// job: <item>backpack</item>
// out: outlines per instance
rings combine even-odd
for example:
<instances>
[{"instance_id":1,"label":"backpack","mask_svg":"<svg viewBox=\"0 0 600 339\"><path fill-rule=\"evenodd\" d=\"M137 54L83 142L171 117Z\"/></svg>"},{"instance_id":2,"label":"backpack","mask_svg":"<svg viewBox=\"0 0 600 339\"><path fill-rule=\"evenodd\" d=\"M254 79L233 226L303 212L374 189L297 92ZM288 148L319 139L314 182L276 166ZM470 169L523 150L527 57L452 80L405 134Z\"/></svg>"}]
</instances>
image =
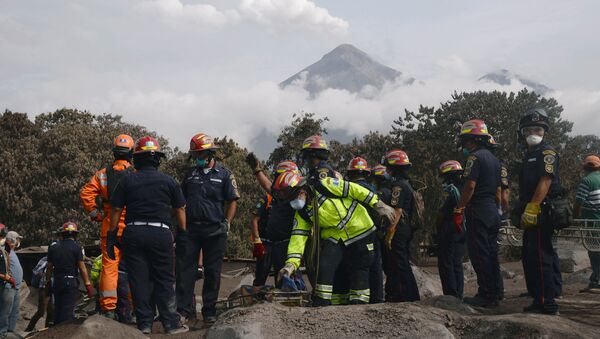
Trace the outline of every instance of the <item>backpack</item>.
<instances>
[{"instance_id":1,"label":"backpack","mask_svg":"<svg viewBox=\"0 0 600 339\"><path fill-rule=\"evenodd\" d=\"M413 209L411 218L410 223L413 231L422 228L425 224L425 205L423 195L417 190L415 190L410 182L408 182L408 187L410 187L413 199Z\"/></svg>"},{"instance_id":2,"label":"backpack","mask_svg":"<svg viewBox=\"0 0 600 339\"><path fill-rule=\"evenodd\" d=\"M133 166L128 167L123 170L115 170L111 165L106 167L107 182L107 186L108 200L110 201L111 196L119 182L123 177L133 171Z\"/></svg>"}]
</instances>

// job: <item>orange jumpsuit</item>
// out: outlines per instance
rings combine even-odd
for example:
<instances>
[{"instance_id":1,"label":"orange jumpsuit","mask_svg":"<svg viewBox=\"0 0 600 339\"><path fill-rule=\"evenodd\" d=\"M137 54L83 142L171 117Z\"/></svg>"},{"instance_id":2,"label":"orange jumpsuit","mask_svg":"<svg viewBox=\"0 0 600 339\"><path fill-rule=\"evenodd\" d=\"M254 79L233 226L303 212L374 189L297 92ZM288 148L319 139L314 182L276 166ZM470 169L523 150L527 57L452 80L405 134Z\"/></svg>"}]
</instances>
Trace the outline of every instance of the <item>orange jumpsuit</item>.
<instances>
[{"instance_id":1,"label":"orange jumpsuit","mask_svg":"<svg viewBox=\"0 0 600 339\"><path fill-rule=\"evenodd\" d=\"M102 267L99 285L100 305L102 312L115 311L117 306L117 298L118 268L120 260L120 252L118 248L115 248L115 261L109 258L106 251L106 241L107 235L110 225L110 205L108 199L108 180L106 172L106 168L101 168L83 187L80 194L83 207L87 214L91 213L93 210L97 210L99 214L96 220L102 222L100 233L100 246L102 254ZM120 171L132 166L127 160L116 160L113 164L113 169ZM118 237L120 237L125 227L125 214L123 211L118 226ZM100 198L102 201L102 206L100 209L98 205ZM99 213L103 213L102 217Z\"/></svg>"}]
</instances>

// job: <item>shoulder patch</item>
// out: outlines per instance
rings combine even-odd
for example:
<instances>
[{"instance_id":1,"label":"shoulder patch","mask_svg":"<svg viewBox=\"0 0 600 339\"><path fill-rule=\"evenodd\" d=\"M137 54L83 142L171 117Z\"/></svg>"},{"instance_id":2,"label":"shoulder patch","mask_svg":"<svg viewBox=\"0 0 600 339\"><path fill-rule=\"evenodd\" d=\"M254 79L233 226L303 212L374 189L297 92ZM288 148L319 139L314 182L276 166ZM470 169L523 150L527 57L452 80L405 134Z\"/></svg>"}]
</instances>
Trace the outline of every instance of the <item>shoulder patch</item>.
<instances>
[{"instance_id":1,"label":"shoulder patch","mask_svg":"<svg viewBox=\"0 0 600 339\"><path fill-rule=\"evenodd\" d=\"M340 184L340 183L339 179L335 178L330 180L332 185L335 186L339 186Z\"/></svg>"},{"instance_id":2,"label":"shoulder patch","mask_svg":"<svg viewBox=\"0 0 600 339\"><path fill-rule=\"evenodd\" d=\"M547 155L554 155L554 156L556 155L556 151L549 149L548 150L544 150L542 153L542 154Z\"/></svg>"},{"instance_id":3,"label":"shoulder patch","mask_svg":"<svg viewBox=\"0 0 600 339\"><path fill-rule=\"evenodd\" d=\"M554 172L554 166L550 164L546 164L545 167L545 171L550 174Z\"/></svg>"},{"instance_id":4,"label":"shoulder patch","mask_svg":"<svg viewBox=\"0 0 600 339\"><path fill-rule=\"evenodd\" d=\"M467 159L467 161L472 161L477 159L478 158L474 155L469 155Z\"/></svg>"},{"instance_id":5,"label":"shoulder patch","mask_svg":"<svg viewBox=\"0 0 600 339\"><path fill-rule=\"evenodd\" d=\"M555 155L548 154L544 156L543 160L545 164L552 164L554 163L556 159Z\"/></svg>"},{"instance_id":6,"label":"shoulder patch","mask_svg":"<svg viewBox=\"0 0 600 339\"><path fill-rule=\"evenodd\" d=\"M318 179L323 179L327 178L327 170L323 171L319 171L318 177L320 178Z\"/></svg>"},{"instance_id":7,"label":"shoulder patch","mask_svg":"<svg viewBox=\"0 0 600 339\"><path fill-rule=\"evenodd\" d=\"M501 167L501 177L503 178L507 178L508 176L508 172L506 168L505 167Z\"/></svg>"},{"instance_id":8,"label":"shoulder patch","mask_svg":"<svg viewBox=\"0 0 600 339\"><path fill-rule=\"evenodd\" d=\"M392 199L391 200L391 204L392 206L396 206L397 205L399 201L399 197L402 190L403 189L399 186L395 186L392 188L391 195Z\"/></svg>"},{"instance_id":9,"label":"shoulder patch","mask_svg":"<svg viewBox=\"0 0 600 339\"><path fill-rule=\"evenodd\" d=\"M232 174L230 174L229 178L231 181L232 186L236 189L238 188L237 182L235 176Z\"/></svg>"}]
</instances>

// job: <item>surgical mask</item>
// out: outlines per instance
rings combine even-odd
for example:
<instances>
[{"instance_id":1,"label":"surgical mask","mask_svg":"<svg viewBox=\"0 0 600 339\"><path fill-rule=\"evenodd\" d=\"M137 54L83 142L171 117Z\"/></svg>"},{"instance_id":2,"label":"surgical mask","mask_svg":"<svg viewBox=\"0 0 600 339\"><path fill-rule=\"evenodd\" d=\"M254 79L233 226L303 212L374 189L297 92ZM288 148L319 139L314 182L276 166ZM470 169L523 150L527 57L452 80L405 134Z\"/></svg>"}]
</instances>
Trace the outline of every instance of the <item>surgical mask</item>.
<instances>
[{"instance_id":1,"label":"surgical mask","mask_svg":"<svg viewBox=\"0 0 600 339\"><path fill-rule=\"evenodd\" d=\"M467 148L462 148L463 155L465 156L469 156L470 152Z\"/></svg>"},{"instance_id":2,"label":"surgical mask","mask_svg":"<svg viewBox=\"0 0 600 339\"><path fill-rule=\"evenodd\" d=\"M526 141L527 145L531 146L535 146L540 144L542 142L543 138L542 136L534 135L529 135L528 137L527 135Z\"/></svg>"},{"instance_id":3,"label":"surgical mask","mask_svg":"<svg viewBox=\"0 0 600 339\"><path fill-rule=\"evenodd\" d=\"M305 199L301 198L297 198L291 201L290 202L290 206L295 210L300 210L304 207L306 202Z\"/></svg>"},{"instance_id":4,"label":"surgical mask","mask_svg":"<svg viewBox=\"0 0 600 339\"><path fill-rule=\"evenodd\" d=\"M196 159L196 163L198 167L202 168L206 167L208 163L207 159Z\"/></svg>"},{"instance_id":5,"label":"surgical mask","mask_svg":"<svg viewBox=\"0 0 600 339\"><path fill-rule=\"evenodd\" d=\"M0 246L4 246L5 244L6 239L2 239L1 241L0 239Z\"/></svg>"}]
</instances>

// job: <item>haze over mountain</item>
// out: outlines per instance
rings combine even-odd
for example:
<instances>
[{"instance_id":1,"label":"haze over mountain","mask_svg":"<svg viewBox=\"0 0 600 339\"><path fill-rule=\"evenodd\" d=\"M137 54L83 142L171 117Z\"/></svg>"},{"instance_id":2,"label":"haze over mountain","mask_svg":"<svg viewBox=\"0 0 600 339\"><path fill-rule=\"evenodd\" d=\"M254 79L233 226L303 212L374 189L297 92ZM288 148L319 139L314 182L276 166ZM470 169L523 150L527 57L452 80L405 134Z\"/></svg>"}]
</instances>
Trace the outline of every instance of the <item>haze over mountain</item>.
<instances>
[{"instance_id":1,"label":"haze over mountain","mask_svg":"<svg viewBox=\"0 0 600 339\"><path fill-rule=\"evenodd\" d=\"M377 90L381 89L386 82L393 82L403 84L412 84L415 78L410 78L404 79L401 72L386 66L374 60L366 53L350 44L342 44L326 54L318 61L285 80L279 84L281 88L297 83L302 85L310 94L313 97L323 90L328 88L346 90L352 93L358 93L362 91L369 90L369 86Z\"/></svg>"},{"instance_id":2,"label":"haze over mountain","mask_svg":"<svg viewBox=\"0 0 600 339\"><path fill-rule=\"evenodd\" d=\"M510 70L502 69L497 71L488 73L477 80L482 81L489 81L501 85L510 85L513 80L517 80L527 87L541 95L543 95L553 90L545 85L526 78L518 74L512 73Z\"/></svg>"}]
</instances>

